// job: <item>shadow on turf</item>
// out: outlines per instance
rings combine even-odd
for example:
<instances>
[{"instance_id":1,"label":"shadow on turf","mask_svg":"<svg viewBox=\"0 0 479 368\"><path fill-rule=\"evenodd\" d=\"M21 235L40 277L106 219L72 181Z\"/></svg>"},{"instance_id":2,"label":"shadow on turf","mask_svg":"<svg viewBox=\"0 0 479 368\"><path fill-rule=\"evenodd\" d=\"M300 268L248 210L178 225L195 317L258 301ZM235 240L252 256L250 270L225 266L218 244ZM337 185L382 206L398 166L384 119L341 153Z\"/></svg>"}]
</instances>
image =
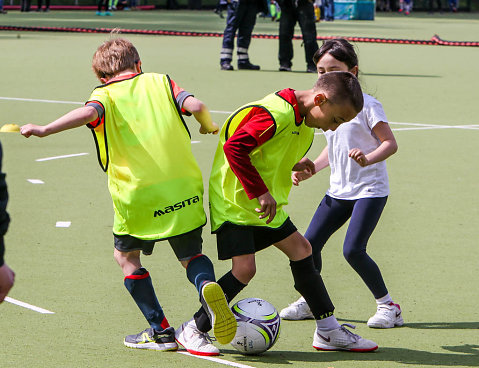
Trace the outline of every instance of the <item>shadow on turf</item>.
<instances>
[{"instance_id":1,"label":"shadow on turf","mask_svg":"<svg viewBox=\"0 0 479 368\"><path fill-rule=\"evenodd\" d=\"M479 345L462 345L460 346L443 346L442 348L449 352L432 352L408 349L404 348L384 347L380 347L377 351L369 353L337 352L318 352L314 351L308 352L300 351L277 351L273 350L258 356L247 356L241 355L233 350L222 350L222 354L234 356L235 360L245 364L249 363L253 364L257 362L262 364L287 365L298 363L328 363L346 361L369 362L383 363L387 362L393 362L402 364L426 366L470 366L477 367L479 360ZM385 366L384 363L379 366Z\"/></svg>"},{"instance_id":2,"label":"shadow on turf","mask_svg":"<svg viewBox=\"0 0 479 368\"><path fill-rule=\"evenodd\" d=\"M409 74L399 74L381 73L360 73L361 75L368 76L390 77L404 77L423 78L442 78L442 76L436 75L425 75L419 74L421 75Z\"/></svg>"},{"instance_id":3,"label":"shadow on turf","mask_svg":"<svg viewBox=\"0 0 479 368\"><path fill-rule=\"evenodd\" d=\"M479 322L411 322L413 323L406 322L402 328L427 329L479 329ZM366 324L366 321L361 320L357 320L347 319L338 318L339 321L350 323Z\"/></svg>"},{"instance_id":4,"label":"shadow on turf","mask_svg":"<svg viewBox=\"0 0 479 368\"><path fill-rule=\"evenodd\" d=\"M442 78L442 76L436 75L427 75L417 74L419 75L411 74L400 74L380 73L361 73L361 75L368 76L391 77L398 77L425 78ZM275 72L283 74L295 73L302 74L316 74L314 73L309 73L305 71L297 70L292 70L288 72L284 71L280 71L277 69L262 69L259 71L255 71L255 73L260 72Z\"/></svg>"}]
</instances>

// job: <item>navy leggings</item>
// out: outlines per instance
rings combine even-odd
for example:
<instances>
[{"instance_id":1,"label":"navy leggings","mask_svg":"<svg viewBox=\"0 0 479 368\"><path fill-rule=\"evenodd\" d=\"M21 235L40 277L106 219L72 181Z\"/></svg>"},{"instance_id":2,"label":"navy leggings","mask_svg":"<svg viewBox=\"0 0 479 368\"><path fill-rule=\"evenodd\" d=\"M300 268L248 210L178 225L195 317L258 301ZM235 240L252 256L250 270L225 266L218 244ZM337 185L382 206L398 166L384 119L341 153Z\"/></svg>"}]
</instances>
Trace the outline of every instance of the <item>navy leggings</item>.
<instances>
[{"instance_id":1,"label":"navy leggings","mask_svg":"<svg viewBox=\"0 0 479 368\"><path fill-rule=\"evenodd\" d=\"M314 263L317 270L321 272L322 265L321 252L328 239L350 218L350 222L343 246L343 255L350 265L361 277L376 299L385 296L388 292L378 266L369 256L366 252L367 243L378 222L388 197L366 198L354 200L344 200L336 199L326 195L321 202L316 211L305 234L312 246Z\"/></svg>"}]
</instances>

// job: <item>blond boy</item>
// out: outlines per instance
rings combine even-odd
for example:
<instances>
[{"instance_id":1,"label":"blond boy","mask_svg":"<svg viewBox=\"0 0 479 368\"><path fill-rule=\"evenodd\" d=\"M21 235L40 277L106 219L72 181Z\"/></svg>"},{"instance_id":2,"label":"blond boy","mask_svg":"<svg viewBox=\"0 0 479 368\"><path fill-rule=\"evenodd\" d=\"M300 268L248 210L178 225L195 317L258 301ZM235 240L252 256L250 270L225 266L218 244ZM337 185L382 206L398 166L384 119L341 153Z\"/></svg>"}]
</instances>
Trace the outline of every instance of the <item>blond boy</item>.
<instances>
[{"instance_id":1,"label":"blond boy","mask_svg":"<svg viewBox=\"0 0 479 368\"><path fill-rule=\"evenodd\" d=\"M212 121L209 111L203 103L181 88L166 74L142 73L139 54L131 42L122 38L113 38L100 45L93 57L92 67L102 85L95 88L85 106L74 110L45 126L29 124L21 127L21 134L28 138L32 135L42 137L69 129L87 125L93 132L100 165L108 176L108 184L115 212L113 229L115 250L114 256L125 276L124 283L151 327L135 335L128 335L123 342L127 347L161 350L177 350L174 330L169 324L157 299L149 273L141 264L140 253L151 254L156 241L168 240L178 259L186 269L187 277L197 288L202 303L210 317L217 340L224 344L231 341L236 331L236 322L228 306L221 288L215 281L213 266L209 258L201 253L202 245L201 232L206 220L203 204L203 185L201 173L191 151L190 134L182 115L193 115L200 125L200 134L218 133L218 126Z\"/></svg>"}]
</instances>

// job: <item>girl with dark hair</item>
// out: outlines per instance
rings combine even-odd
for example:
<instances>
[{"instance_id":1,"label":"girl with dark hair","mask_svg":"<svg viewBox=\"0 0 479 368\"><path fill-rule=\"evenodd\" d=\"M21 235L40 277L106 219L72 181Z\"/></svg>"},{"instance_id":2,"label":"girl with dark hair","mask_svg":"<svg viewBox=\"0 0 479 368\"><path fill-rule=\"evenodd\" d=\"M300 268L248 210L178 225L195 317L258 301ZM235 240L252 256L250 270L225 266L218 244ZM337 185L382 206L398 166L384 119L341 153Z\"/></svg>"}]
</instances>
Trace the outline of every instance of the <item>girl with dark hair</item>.
<instances>
[{"instance_id":1,"label":"girl with dark hair","mask_svg":"<svg viewBox=\"0 0 479 368\"><path fill-rule=\"evenodd\" d=\"M377 313L368 320L368 326L375 328L389 328L403 325L400 306L394 303L389 293L377 264L370 258L366 251L368 241L378 222L389 195L389 186L385 160L397 151L397 144L380 102L371 96L364 93L364 108L350 123L342 125L335 131L328 131L324 133L328 144L315 161L315 173L329 166L331 166L330 187L317 209L305 234L312 246L315 266L319 272L322 267L321 251L329 238L350 219L343 247L344 257L363 280L373 294L377 304ZM313 57L319 75L334 71L347 71L358 76L358 58L353 46L345 39L326 40ZM296 320L312 318L312 314L306 302L301 298L280 312L280 316L285 319ZM297 171L292 174L293 185L297 185L312 176L311 171Z\"/></svg>"}]
</instances>

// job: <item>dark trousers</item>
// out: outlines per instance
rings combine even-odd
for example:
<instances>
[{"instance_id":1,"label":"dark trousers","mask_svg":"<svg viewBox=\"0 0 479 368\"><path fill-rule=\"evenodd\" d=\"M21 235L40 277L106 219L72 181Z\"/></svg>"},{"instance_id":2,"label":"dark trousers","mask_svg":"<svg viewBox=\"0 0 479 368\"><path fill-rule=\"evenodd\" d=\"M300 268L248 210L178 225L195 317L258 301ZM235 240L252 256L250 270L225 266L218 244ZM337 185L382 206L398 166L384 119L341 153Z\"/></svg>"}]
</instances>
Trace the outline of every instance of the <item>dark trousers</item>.
<instances>
[{"instance_id":1,"label":"dark trousers","mask_svg":"<svg viewBox=\"0 0 479 368\"><path fill-rule=\"evenodd\" d=\"M294 54L293 49L293 44L292 40L294 35L294 29L297 22L299 23L301 29L305 51L305 59L308 68L316 68L313 60L313 56L318 49L316 27L314 11L314 7L312 3L306 0L299 0L296 8L291 1L285 1L281 2L281 15L279 29L279 62L281 66L291 67Z\"/></svg>"},{"instance_id":2,"label":"dark trousers","mask_svg":"<svg viewBox=\"0 0 479 368\"><path fill-rule=\"evenodd\" d=\"M334 233L350 218L350 221L343 246L343 254L347 261L360 276L377 299L385 296L388 292L378 266L369 256L366 252L367 243L378 222L388 197L366 198L355 200L339 200L326 195L318 207L305 234L312 246L314 263L317 270L321 272L322 265L321 252L329 237Z\"/></svg>"},{"instance_id":3,"label":"dark trousers","mask_svg":"<svg viewBox=\"0 0 479 368\"><path fill-rule=\"evenodd\" d=\"M24 12L28 12L30 11L31 1L32 0L21 0L21 11Z\"/></svg>"},{"instance_id":4,"label":"dark trousers","mask_svg":"<svg viewBox=\"0 0 479 368\"><path fill-rule=\"evenodd\" d=\"M98 6L97 11L100 12L101 12L103 8L106 12L108 9L108 0L98 0Z\"/></svg>"},{"instance_id":5,"label":"dark trousers","mask_svg":"<svg viewBox=\"0 0 479 368\"><path fill-rule=\"evenodd\" d=\"M37 8L40 9L42 8L42 5L43 1L42 0L38 0L37 4ZM50 0L45 0L45 9L49 9L50 5Z\"/></svg>"},{"instance_id":6,"label":"dark trousers","mask_svg":"<svg viewBox=\"0 0 479 368\"><path fill-rule=\"evenodd\" d=\"M235 33L238 32L237 41L238 62L244 61L248 61L248 50L251 40L251 36L255 25L258 8L256 2L242 1L230 1L227 6L227 12L226 27L224 31L220 63L227 62L231 62L234 46Z\"/></svg>"},{"instance_id":7,"label":"dark trousers","mask_svg":"<svg viewBox=\"0 0 479 368\"><path fill-rule=\"evenodd\" d=\"M434 11L434 0L429 0L429 11L432 12ZM441 0L436 0L437 8L438 11L441 11L442 9L442 7Z\"/></svg>"}]
</instances>

